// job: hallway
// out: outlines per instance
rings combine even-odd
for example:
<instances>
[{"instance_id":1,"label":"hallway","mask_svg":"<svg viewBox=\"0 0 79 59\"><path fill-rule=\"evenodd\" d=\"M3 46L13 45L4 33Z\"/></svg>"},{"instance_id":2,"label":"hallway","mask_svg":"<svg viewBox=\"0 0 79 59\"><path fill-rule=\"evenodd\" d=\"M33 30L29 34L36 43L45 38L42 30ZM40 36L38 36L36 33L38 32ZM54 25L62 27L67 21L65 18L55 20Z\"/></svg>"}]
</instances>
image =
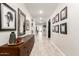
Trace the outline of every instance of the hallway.
<instances>
[{"instance_id":1,"label":"hallway","mask_svg":"<svg viewBox=\"0 0 79 59\"><path fill-rule=\"evenodd\" d=\"M21 43L24 43L20 46L18 45L23 53L18 54L17 52L17 55L25 55L25 56L30 54L30 56L79 56L79 4L65 3L0 3L1 8L0 9L0 15L1 13L0 18L0 46L3 47L3 45L7 44L6 48L9 45L15 45L16 49L17 48L16 45ZM30 37L32 39L27 39L26 37ZM27 44L26 42L27 41L29 42L31 42ZM19 52L21 51L17 49L18 53ZM0 54L3 54L2 49L1 51L2 53ZM25 39L26 40L25 42L24 39L23 40L24 37ZM10 49L13 53L15 51L13 51ZM10 54L8 51L9 55L11 55L13 54ZM13 34L14 34L14 36L10 35ZM27 36L30 35L32 36ZM5 48L4 50L6 50ZM16 54L15 52L14 54ZM19 40L19 43L18 42ZM22 48L24 49L21 49Z\"/></svg>"},{"instance_id":2,"label":"hallway","mask_svg":"<svg viewBox=\"0 0 79 59\"><path fill-rule=\"evenodd\" d=\"M35 36L35 43L31 53L30 56L58 56L59 55L58 52L57 53L53 45L51 44L50 39L47 38L46 35L45 35L41 32L39 32L38 35Z\"/></svg>"}]
</instances>

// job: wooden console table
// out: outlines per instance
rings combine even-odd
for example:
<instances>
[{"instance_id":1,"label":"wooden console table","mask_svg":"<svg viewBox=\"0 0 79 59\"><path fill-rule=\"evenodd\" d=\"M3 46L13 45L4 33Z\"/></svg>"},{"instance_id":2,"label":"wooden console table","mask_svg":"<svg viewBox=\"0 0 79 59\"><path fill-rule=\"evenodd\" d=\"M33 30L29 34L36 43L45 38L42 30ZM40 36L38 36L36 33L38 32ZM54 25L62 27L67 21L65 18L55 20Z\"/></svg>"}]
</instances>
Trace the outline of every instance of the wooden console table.
<instances>
[{"instance_id":1,"label":"wooden console table","mask_svg":"<svg viewBox=\"0 0 79 59\"><path fill-rule=\"evenodd\" d=\"M0 47L0 56L29 56L33 47L34 43L34 35L28 35L22 38L24 42L24 43L14 46L9 46L6 44L5 44L1 46Z\"/></svg>"}]
</instances>

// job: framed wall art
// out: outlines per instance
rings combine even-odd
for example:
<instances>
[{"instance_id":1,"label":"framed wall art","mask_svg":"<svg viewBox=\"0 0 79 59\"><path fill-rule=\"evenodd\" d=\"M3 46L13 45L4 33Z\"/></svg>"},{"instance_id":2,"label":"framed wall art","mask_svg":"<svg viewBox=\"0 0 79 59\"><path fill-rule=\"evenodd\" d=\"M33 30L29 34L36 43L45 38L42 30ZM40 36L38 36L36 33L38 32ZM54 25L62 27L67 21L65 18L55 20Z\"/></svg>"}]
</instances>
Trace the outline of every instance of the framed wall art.
<instances>
[{"instance_id":1,"label":"framed wall art","mask_svg":"<svg viewBox=\"0 0 79 59\"><path fill-rule=\"evenodd\" d=\"M55 25L55 32L58 33L59 33L59 25Z\"/></svg>"},{"instance_id":2,"label":"framed wall art","mask_svg":"<svg viewBox=\"0 0 79 59\"><path fill-rule=\"evenodd\" d=\"M30 21L28 20L26 20L26 30L28 31L30 28Z\"/></svg>"},{"instance_id":3,"label":"framed wall art","mask_svg":"<svg viewBox=\"0 0 79 59\"><path fill-rule=\"evenodd\" d=\"M9 31L13 30L11 31L16 30L16 11L11 7L7 4L5 3L0 3L0 31Z\"/></svg>"},{"instance_id":4,"label":"framed wall art","mask_svg":"<svg viewBox=\"0 0 79 59\"><path fill-rule=\"evenodd\" d=\"M67 5L60 13L60 20L63 20L67 18Z\"/></svg>"},{"instance_id":5,"label":"framed wall art","mask_svg":"<svg viewBox=\"0 0 79 59\"><path fill-rule=\"evenodd\" d=\"M31 23L32 28L33 27L33 23Z\"/></svg>"},{"instance_id":6,"label":"framed wall art","mask_svg":"<svg viewBox=\"0 0 79 59\"><path fill-rule=\"evenodd\" d=\"M26 17L24 13L18 8L18 36L24 35L26 31L25 27L26 25Z\"/></svg>"},{"instance_id":7,"label":"framed wall art","mask_svg":"<svg viewBox=\"0 0 79 59\"><path fill-rule=\"evenodd\" d=\"M55 22L55 18L53 16L52 20L52 24L56 23Z\"/></svg>"},{"instance_id":8,"label":"framed wall art","mask_svg":"<svg viewBox=\"0 0 79 59\"><path fill-rule=\"evenodd\" d=\"M43 25L43 28L46 28L46 25Z\"/></svg>"},{"instance_id":9,"label":"framed wall art","mask_svg":"<svg viewBox=\"0 0 79 59\"><path fill-rule=\"evenodd\" d=\"M59 22L59 12L54 18L55 22Z\"/></svg>"},{"instance_id":10,"label":"framed wall art","mask_svg":"<svg viewBox=\"0 0 79 59\"><path fill-rule=\"evenodd\" d=\"M63 34L67 34L67 23L64 23L60 24L60 33Z\"/></svg>"},{"instance_id":11,"label":"framed wall art","mask_svg":"<svg viewBox=\"0 0 79 59\"><path fill-rule=\"evenodd\" d=\"M55 26L52 27L52 32L55 32Z\"/></svg>"}]
</instances>

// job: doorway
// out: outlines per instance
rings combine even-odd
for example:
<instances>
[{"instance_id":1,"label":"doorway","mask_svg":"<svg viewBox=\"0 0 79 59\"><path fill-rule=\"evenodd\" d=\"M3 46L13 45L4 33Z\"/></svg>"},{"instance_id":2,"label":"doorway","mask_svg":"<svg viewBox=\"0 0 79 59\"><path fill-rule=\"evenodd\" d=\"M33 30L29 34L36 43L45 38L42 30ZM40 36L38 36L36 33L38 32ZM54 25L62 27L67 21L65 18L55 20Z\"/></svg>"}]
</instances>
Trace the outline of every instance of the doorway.
<instances>
[{"instance_id":1,"label":"doorway","mask_svg":"<svg viewBox=\"0 0 79 59\"><path fill-rule=\"evenodd\" d=\"M51 36L51 23L49 18L48 25L48 38L52 37Z\"/></svg>"}]
</instances>

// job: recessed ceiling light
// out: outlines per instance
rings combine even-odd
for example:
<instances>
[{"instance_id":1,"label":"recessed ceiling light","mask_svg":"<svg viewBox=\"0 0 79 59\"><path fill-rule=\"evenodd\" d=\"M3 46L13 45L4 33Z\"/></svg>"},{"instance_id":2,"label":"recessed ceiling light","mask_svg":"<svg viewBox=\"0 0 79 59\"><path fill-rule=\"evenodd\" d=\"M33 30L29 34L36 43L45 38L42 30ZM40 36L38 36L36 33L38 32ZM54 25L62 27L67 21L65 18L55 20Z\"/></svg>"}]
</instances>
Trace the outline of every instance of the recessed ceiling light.
<instances>
[{"instance_id":1,"label":"recessed ceiling light","mask_svg":"<svg viewBox=\"0 0 79 59\"><path fill-rule=\"evenodd\" d=\"M44 11L40 10L40 14L43 14L43 12Z\"/></svg>"}]
</instances>

